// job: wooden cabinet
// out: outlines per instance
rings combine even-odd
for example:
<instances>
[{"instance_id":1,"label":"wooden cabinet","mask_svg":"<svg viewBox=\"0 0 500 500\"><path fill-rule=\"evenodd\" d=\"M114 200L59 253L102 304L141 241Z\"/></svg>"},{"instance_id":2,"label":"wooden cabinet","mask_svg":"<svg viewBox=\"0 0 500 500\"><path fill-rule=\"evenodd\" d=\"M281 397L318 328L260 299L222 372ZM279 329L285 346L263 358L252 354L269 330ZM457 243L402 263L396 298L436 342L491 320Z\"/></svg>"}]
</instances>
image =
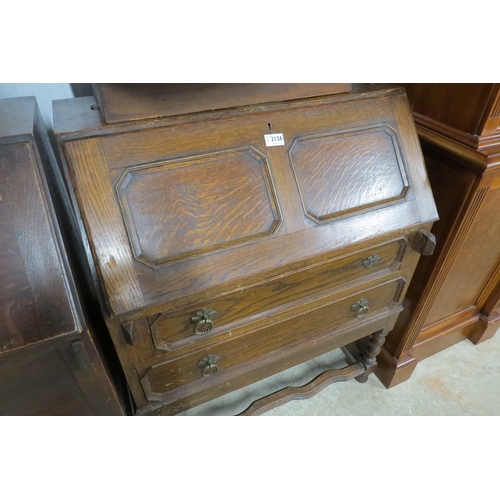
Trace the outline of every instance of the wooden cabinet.
<instances>
[{"instance_id":1,"label":"wooden cabinet","mask_svg":"<svg viewBox=\"0 0 500 500\"><path fill-rule=\"evenodd\" d=\"M174 414L371 334L369 348L362 356L366 375L373 369L375 356L401 310L401 304L431 226L437 216L407 101L401 89L356 89L350 93L177 115L160 119L106 124L91 97L54 102L55 130L83 234L95 266L95 278L101 294L101 305L124 369L139 414ZM266 135L283 134L284 144L269 147Z\"/></svg>"},{"instance_id":2,"label":"wooden cabinet","mask_svg":"<svg viewBox=\"0 0 500 500\"><path fill-rule=\"evenodd\" d=\"M467 84L404 84L416 122L423 127L476 150L500 144L500 83L469 83Z\"/></svg>"},{"instance_id":3,"label":"wooden cabinet","mask_svg":"<svg viewBox=\"0 0 500 500\"><path fill-rule=\"evenodd\" d=\"M56 216L46 176L56 175L56 165L34 98L0 99L0 415L118 415L123 413L116 391L106 371L82 309Z\"/></svg>"},{"instance_id":4,"label":"wooden cabinet","mask_svg":"<svg viewBox=\"0 0 500 500\"><path fill-rule=\"evenodd\" d=\"M162 117L249 105L292 100L309 97L348 92L352 89L352 84L340 83L287 84L273 83L261 84L227 83L181 84L167 83L131 84L117 83L97 83L92 86L102 116L106 123L118 123L126 121L146 119L156 119Z\"/></svg>"},{"instance_id":5,"label":"wooden cabinet","mask_svg":"<svg viewBox=\"0 0 500 500\"><path fill-rule=\"evenodd\" d=\"M378 368L378 376L389 387L401 382L410 376L418 361L466 338L476 343L489 339L500 326L500 171L497 166L500 150L500 84L406 84L407 92L417 125L417 129L440 218L433 228L438 243L433 257L421 260L405 299L405 309L382 351Z\"/></svg>"}]
</instances>

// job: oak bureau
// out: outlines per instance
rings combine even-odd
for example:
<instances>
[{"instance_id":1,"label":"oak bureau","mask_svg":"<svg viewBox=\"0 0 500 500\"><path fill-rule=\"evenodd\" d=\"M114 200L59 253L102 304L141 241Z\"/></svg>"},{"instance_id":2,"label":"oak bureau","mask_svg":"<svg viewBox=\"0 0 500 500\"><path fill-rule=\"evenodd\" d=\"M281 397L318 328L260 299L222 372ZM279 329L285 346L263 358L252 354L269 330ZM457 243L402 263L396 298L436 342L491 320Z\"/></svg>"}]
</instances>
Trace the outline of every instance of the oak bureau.
<instances>
[{"instance_id":1,"label":"oak bureau","mask_svg":"<svg viewBox=\"0 0 500 500\"><path fill-rule=\"evenodd\" d=\"M92 96L54 102L55 130L63 165L100 294L101 306L119 356L139 415L173 415L344 345L369 337L352 374L362 382L374 368L376 355L402 309L402 301L420 255L432 253L434 238L429 231L437 215L414 125L403 89L355 85L350 93L209 109L170 116L106 124Z\"/></svg>"}]
</instances>

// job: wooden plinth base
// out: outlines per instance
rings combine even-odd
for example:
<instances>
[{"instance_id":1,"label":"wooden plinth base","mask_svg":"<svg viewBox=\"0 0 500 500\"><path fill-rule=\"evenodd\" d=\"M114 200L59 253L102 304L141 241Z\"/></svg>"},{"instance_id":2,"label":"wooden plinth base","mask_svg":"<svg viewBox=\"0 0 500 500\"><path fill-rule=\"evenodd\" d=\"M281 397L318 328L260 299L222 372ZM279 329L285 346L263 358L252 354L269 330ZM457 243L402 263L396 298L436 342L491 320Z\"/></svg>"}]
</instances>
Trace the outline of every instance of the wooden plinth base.
<instances>
[{"instance_id":1,"label":"wooden plinth base","mask_svg":"<svg viewBox=\"0 0 500 500\"><path fill-rule=\"evenodd\" d=\"M399 359L396 359L385 349L383 347L377 359L377 366L374 371L376 375L386 388L390 388L403 382L409 379L413 372L418 362L418 360L409 354Z\"/></svg>"}]
</instances>

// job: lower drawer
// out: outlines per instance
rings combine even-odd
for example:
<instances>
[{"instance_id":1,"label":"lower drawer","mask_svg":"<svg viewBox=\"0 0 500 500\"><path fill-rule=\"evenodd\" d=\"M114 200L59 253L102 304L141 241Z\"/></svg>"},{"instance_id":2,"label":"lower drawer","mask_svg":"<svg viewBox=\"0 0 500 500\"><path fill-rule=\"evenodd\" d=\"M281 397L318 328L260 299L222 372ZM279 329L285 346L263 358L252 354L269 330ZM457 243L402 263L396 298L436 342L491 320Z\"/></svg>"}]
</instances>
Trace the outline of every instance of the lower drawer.
<instances>
[{"instance_id":1,"label":"lower drawer","mask_svg":"<svg viewBox=\"0 0 500 500\"><path fill-rule=\"evenodd\" d=\"M310 341L314 337L318 337L336 330L354 329L360 324L369 322L371 318L379 318L384 311L389 314L400 300L405 283L404 278L396 278L353 295L335 300L328 304L315 308L311 303L311 309L306 313L294 316L251 333L217 343L213 343L208 347L176 358L150 365L146 363L137 367L140 374L144 372L141 382L148 401L160 401L171 402L182 396L185 389L196 392L230 380L232 376L241 375L242 370L251 369L256 362L272 362L279 358L281 349L292 345Z\"/></svg>"}]
</instances>

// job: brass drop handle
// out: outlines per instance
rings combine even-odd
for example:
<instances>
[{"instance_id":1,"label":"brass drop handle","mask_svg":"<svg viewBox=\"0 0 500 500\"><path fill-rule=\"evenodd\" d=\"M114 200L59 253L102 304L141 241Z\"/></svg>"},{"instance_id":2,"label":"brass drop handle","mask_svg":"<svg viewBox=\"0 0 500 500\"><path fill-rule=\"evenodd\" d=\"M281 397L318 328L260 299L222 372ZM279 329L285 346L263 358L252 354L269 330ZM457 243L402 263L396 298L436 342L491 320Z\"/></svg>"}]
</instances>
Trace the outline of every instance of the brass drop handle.
<instances>
[{"instance_id":1,"label":"brass drop handle","mask_svg":"<svg viewBox=\"0 0 500 500\"><path fill-rule=\"evenodd\" d=\"M202 373L204 377L209 377L217 373L218 369L217 362L220 360L220 356L215 354L210 354L198 362L198 367L203 369Z\"/></svg>"},{"instance_id":2,"label":"brass drop handle","mask_svg":"<svg viewBox=\"0 0 500 500\"><path fill-rule=\"evenodd\" d=\"M351 310L355 312L357 317L360 318L364 316L369 312L368 301L368 300L362 298L362 299L358 300L356 303L351 306Z\"/></svg>"},{"instance_id":3,"label":"brass drop handle","mask_svg":"<svg viewBox=\"0 0 500 500\"><path fill-rule=\"evenodd\" d=\"M215 310L205 308L199 311L191 318L191 322L196 323L194 333L197 335L203 335L208 334L212 329L215 323L211 320L218 314Z\"/></svg>"},{"instance_id":4,"label":"brass drop handle","mask_svg":"<svg viewBox=\"0 0 500 500\"><path fill-rule=\"evenodd\" d=\"M365 260L362 263L364 267L369 269L370 268L379 261L381 260L381 258L378 254L374 254L370 256Z\"/></svg>"}]
</instances>

